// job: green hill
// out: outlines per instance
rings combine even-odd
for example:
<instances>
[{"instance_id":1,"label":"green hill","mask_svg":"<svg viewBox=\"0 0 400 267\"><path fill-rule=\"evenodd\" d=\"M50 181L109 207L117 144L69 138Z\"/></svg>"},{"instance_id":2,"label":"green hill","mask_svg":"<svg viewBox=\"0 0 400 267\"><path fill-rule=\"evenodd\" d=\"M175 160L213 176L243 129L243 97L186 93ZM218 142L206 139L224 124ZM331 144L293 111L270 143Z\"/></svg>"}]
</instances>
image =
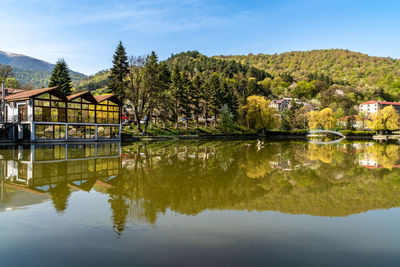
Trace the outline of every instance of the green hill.
<instances>
[{"instance_id":1,"label":"green hill","mask_svg":"<svg viewBox=\"0 0 400 267\"><path fill-rule=\"evenodd\" d=\"M399 90L400 84L400 60L384 57L375 57L360 53L341 49L325 49L327 50L297 51L271 55L263 54L234 55L230 56L216 56L218 58L235 61L264 70L275 76L284 73L289 73L297 80L305 80L310 73L315 73L324 74L337 81L343 81L348 83L352 86L359 88L377 87L381 88Z\"/></svg>"}]
</instances>

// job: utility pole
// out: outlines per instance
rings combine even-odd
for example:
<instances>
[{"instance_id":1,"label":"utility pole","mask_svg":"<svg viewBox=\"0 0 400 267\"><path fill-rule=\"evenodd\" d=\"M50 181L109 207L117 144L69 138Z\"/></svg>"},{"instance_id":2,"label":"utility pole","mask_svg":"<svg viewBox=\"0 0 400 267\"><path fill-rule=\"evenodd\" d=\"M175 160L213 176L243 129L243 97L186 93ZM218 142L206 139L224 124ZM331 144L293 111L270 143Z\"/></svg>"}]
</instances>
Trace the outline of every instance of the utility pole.
<instances>
[{"instance_id":1,"label":"utility pole","mask_svg":"<svg viewBox=\"0 0 400 267\"><path fill-rule=\"evenodd\" d=\"M2 84L2 91L1 106L1 121L4 122L5 120L5 90L4 81Z\"/></svg>"}]
</instances>

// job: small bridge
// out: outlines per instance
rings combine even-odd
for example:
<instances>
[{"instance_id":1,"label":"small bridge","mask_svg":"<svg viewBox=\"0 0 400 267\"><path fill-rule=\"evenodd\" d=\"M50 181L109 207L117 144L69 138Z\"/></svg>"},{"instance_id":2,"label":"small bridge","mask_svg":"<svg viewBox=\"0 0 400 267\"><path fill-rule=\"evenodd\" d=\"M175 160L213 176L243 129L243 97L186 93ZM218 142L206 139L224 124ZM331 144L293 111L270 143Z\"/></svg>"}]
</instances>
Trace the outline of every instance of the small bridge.
<instances>
[{"instance_id":1,"label":"small bridge","mask_svg":"<svg viewBox=\"0 0 400 267\"><path fill-rule=\"evenodd\" d=\"M315 144L319 144L323 145L328 144L334 144L339 143L344 140L344 138L340 138L335 140L329 141L321 141L309 140L309 143Z\"/></svg>"},{"instance_id":2,"label":"small bridge","mask_svg":"<svg viewBox=\"0 0 400 267\"><path fill-rule=\"evenodd\" d=\"M335 135L340 137L342 138L346 137L341 133L336 131L326 130L315 130L313 131L309 131L307 135L316 134L323 133L327 133Z\"/></svg>"}]
</instances>

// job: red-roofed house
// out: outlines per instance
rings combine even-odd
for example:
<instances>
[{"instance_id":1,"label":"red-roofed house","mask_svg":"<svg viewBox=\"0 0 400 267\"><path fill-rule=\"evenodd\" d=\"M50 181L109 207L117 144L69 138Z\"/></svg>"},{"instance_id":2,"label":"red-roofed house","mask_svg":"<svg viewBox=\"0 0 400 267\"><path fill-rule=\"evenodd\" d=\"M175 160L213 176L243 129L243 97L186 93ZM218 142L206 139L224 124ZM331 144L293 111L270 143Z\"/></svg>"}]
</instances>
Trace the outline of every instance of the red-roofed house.
<instances>
[{"instance_id":1,"label":"red-roofed house","mask_svg":"<svg viewBox=\"0 0 400 267\"><path fill-rule=\"evenodd\" d=\"M395 108L396 112L400 114L400 102L396 102L376 101L369 101L360 104L360 111L368 115L373 115L377 113L380 109L382 109L387 106L392 106Z\"/></svg>"},{"instance_id":2,"label":"red-roofed house","mask_svg":"<svg viewBox=\"0 0 400 267\"><path fill-rule=\"evenodd\" d=\"M288 100L284 99L279 99L281 100L273 100L271 101L269 106L276 109L280 112L281 112L285 109L289 108L290 104Z\"/></svg>"}]
</instances>

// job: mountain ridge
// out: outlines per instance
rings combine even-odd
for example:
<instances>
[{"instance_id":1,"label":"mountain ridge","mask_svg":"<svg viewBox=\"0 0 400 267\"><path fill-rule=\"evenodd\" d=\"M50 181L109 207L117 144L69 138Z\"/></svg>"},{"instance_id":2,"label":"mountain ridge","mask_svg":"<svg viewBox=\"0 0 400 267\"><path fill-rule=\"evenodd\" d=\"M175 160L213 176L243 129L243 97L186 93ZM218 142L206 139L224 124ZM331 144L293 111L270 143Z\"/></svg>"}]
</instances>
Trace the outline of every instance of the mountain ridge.
<instances>
[{"instance_id":1,"label":"mountain ridge","mask_svg":"<svg viewBox=\"0 0 400 267\"><path fill-rule=\"evenodd\" d=\"M20 84L25 85L31 85L35 88L47 87L50 76L55 64L29 56L12 52L0 51L0 65L10 65L13 69L14 77L18 80ZM70 70L71 78L74 84L87 77L88 76L76 71Z\"/></svg>"}]
</instances>

